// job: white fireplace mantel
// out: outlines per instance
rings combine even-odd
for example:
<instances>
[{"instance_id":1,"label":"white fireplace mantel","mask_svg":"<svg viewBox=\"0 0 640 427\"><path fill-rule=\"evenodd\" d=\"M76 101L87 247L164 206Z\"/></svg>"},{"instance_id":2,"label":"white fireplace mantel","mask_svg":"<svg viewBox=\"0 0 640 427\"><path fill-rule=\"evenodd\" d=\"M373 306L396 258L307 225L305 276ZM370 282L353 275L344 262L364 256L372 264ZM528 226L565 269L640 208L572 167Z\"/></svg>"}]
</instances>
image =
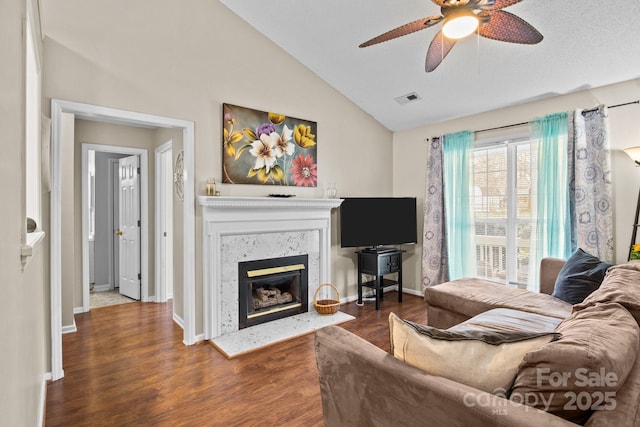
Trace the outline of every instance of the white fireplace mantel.
<instances>
[{"instance_id":1,"label":"white fireplace mantel","mask_svg":"<svg viewBox=\"0 0 640 427\"><path fill-rule=\"evenodd\" d=\"M228 236L256 235L292 232L300 232L303 236L309 231L318 232L319 238L317 242L311 242L319 254L318 271L318 283L309 283L310 294L321 283L331 282L331 210L340 206L342 199L318 199L306 198L198 196L198 201L202 207L203 267L204 327L205 339L215 338L228 331L228 319L222 317L229 304L237 304L237 301L224 301L224 296L228 294L223 288L223 239ZM242 248L244 257L252 247ZM309 298L310 310L313 306L313 298Z\"/></svg>"}]
</instances>

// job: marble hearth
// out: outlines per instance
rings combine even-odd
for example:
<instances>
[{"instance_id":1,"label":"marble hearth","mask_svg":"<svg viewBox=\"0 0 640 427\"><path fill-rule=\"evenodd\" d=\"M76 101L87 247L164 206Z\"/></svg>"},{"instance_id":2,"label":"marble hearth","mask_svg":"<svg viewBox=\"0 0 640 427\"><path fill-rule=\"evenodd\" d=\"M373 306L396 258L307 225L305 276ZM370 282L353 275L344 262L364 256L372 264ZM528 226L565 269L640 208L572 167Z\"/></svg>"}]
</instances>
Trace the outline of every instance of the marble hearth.
<instances>
[{"instance_id":1,"label":"marble hearth","mask_svg":"<svg viewBox=\"0 0 640 427\"><path fill-rule=\"evenodd\" d=\"M313 295L319 284L331 281L330 251L331 247L331 210L341 205L342 199L277 198L267 197L211 197L201 196L197 199L202 207L204 324L205 339L212 340L239 332L239 317L238 262L308 254L308 302L310 314L314 312ZM297 320L285 318L276 321L279 328ZM242 332L263 326L259 325L243 329Z\"/></svg>"}]
</instances>

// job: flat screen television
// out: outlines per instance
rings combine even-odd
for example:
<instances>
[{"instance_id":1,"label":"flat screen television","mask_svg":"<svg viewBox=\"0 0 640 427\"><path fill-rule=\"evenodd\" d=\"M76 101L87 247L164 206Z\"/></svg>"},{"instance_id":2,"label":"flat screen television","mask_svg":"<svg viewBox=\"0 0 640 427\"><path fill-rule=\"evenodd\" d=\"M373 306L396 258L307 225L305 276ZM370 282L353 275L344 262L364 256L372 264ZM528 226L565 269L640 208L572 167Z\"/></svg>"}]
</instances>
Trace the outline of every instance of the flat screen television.
<instances>
[{"instance_id":1,"label":"flat screen television","mask_svg":"<svg viewBox=\"0 0 640 427\"><path fill-rule=\"evenodd\" d=\"M384 245L417 244L417 229L416 198L406 197L349 197L344 199L340 207L340 225L341 247L365 247L369 250L380 252L392 249Z\"/></svg>"}]
</instances>

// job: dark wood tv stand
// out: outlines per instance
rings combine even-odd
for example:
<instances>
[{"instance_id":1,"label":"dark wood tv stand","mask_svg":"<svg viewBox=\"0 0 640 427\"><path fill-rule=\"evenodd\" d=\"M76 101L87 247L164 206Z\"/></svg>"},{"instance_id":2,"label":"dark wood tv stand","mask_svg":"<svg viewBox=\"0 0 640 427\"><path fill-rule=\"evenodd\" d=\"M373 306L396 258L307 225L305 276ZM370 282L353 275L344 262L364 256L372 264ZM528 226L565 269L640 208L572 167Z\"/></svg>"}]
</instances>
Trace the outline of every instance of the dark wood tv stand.
<instances>
[{"instance_id":1,"label":"dark wood tv stand","mask_svg":"<svg viewBox=\"0 0 640 427\"><path fill-rule=\"evenodd\" d=\"M375 290L375 309L379 310L380 306L380 302L383 298L384 287L398 285L398 302L402 302L402 253L406 251L393 248L386 248L384 249L368 249L357 251L358 257L358 297L357 304L362 306L362 287L367 287ZM363 274L373 275L376 279L363 283L362 278ZM382 276L393 273L397 273L397 280L386 279Z\"/></svg>"}]
</instances>

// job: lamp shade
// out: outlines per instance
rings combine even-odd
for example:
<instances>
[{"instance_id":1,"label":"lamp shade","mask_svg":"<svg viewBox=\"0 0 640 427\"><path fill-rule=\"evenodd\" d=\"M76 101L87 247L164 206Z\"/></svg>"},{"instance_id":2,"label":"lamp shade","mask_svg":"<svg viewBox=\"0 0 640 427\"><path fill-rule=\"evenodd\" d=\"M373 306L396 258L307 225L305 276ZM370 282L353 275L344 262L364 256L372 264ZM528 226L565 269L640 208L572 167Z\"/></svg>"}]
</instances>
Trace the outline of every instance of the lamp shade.
<instances>
[{"instance_id":1,"label":"lamp shade","mask_svg":"<svg viewBox=\"0 0 640 427\"><path fill-rule=\"evenodd\" d=\"M636 164L640 165L640 146L636 146L634 147L630 147L623 150Z\"/></svg>"}]
</instances>

